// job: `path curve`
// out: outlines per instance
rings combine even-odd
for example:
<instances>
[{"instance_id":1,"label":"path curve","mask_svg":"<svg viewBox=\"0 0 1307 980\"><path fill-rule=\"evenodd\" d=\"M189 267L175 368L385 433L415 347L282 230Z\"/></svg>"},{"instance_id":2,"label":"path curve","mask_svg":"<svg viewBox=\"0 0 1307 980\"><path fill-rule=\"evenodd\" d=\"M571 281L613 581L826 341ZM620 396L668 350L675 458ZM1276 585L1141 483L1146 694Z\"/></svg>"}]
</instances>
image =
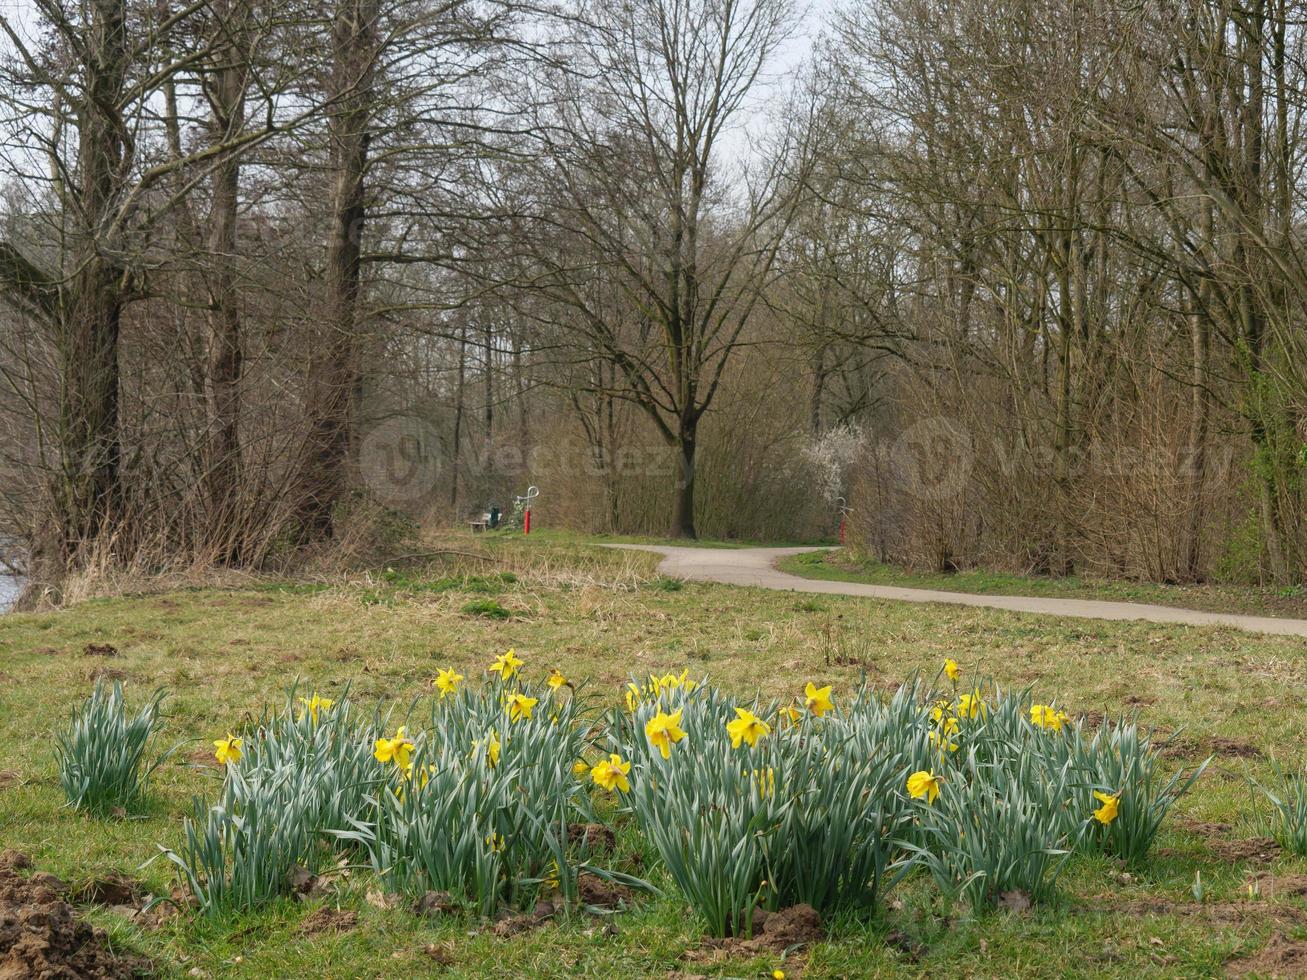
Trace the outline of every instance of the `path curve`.
<instances>
[{"instance_id":1,"label":"path curve","mask_svg":"<svg viewBox=\"0 0 1307 980\"><path fill-rule=\"evenodd\" d=\"M659 553L665 556L658 569L662 574L683 579L810 593L865 597L913 602L931 602L1065 617L1205 626L1225 626L1253 632L1286 635L1307 636L1307 620L1219 613L1150 604L1066 598L988 595L811 579L784 572L775 566L780 558L818 550L811 547L775 548L707 548L622 544L614 547Z\"/></svg>"}]
</instances>

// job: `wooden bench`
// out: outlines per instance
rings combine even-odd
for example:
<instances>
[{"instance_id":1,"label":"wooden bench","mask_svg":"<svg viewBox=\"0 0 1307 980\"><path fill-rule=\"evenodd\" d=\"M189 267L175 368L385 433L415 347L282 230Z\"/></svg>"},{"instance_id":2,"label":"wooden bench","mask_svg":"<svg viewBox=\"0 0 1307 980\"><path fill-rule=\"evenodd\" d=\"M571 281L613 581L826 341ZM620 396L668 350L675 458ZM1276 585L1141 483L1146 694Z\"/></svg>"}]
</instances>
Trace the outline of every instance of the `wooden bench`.
<instances>
[{"instance_id":1,"label":"wooden bench","mask_svg":"<svg viewBox=\"0 0 1307 980\"><path fill-rule=\"evenodd\" d=\"M488 522L484 520L472 520L468 522L470 528L473 533L479 533L488 529Z\"/></svg>"}]
</instances>

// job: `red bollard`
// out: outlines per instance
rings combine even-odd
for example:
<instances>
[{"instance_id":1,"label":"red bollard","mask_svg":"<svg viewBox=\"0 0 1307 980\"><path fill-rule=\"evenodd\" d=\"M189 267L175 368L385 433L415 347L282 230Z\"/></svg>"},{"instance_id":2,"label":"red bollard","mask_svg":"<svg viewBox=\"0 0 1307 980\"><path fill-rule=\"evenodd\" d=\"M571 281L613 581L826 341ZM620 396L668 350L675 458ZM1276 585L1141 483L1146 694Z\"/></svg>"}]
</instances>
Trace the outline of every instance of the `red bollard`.
<instances>
[{"instance_id":1,"label":"red bollard","mask_svg":"<svg viewBox=\"0 0 1307 980\"><path fill-rule=\"evenodd\" d=\"M531 512L530 508L527 508L524 513L524 534L529 534L531 529Z\"/></svg>"}]
</instances>

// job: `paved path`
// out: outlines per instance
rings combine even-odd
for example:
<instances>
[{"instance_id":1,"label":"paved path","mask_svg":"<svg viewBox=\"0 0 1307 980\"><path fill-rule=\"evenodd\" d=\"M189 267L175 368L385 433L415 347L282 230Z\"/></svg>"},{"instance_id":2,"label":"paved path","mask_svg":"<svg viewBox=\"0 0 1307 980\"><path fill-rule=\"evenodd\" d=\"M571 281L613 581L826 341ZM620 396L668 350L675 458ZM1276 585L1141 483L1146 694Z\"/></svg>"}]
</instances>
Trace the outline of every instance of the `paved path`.
<instances>
[{"instance_id":1,"label":"paved path","mask_svg":"<svg viewBox=\"0 0 1307 980\"><path fill-rule=\"evenodd\" d=\"M934 602L1067 617L1112 620L1138 620L1158 623L1232 627L1253 632L1307 636L1307 620L1206 612L1151 604L1066 598L987 595L801 578L775 568L776 562L786 556L809 552L815 548L702 548L653 545L611 545L617 547L665 554L658 570L670 577L801 592L867 597L914 602Z\"/></svg>"}]
</instances>

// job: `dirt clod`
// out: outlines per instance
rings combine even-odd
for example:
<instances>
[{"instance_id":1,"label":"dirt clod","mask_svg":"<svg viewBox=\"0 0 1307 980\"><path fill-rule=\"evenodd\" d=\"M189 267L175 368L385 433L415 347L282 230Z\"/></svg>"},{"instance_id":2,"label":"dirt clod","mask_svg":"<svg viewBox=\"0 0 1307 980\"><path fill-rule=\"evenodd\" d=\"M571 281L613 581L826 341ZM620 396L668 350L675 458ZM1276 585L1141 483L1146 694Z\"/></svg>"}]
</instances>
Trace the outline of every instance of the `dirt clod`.
<instances>
[{"instance_id":1,"label":"dirt clod","mask_svg":"<svg viewBox=\"0 0 1307 980\"><path fill-rule=\"evenodd\" d=\"M1276 859L1280 852L1280 846L1273 838L1263 837L1244 840L1224 841L1209 841L1208 845L1216 856L1226 862L1268 863Z\"/></svg>"},{"instance_id":2,"label":"dirt clod","mask_svg":"<svg viewBox=\"0 0 1307 980\"><path fill-rule=\"evenodd\" d=\"M6 849L0 852L0 868L14 870L26 869L32 867L32 861L28 855L15 849Z\"/></svg>"},{"instance_id":3,"label":"dirt clod","mask_svg":"<svg viewBox=\"0 0 1307 980\"><path fill-rule=\"evenodd\" d=\"M424 947L423 952L435 963L441 966L452 966L456 962L452 954L446 947L436 944L429 944Z\"/></svg>"},{"instance_id":4,"label":"dirt clod","mask_svg":"<svg viewBox=\"0 0 1307 980\"><path fill-rule=\"evenodd\" d=\"M111 644L105 643L101 644L89 643L84 647L83 656L115 657L119 655L117 649Z\"/></svg>"},{"instance_id":5,"label":"dirt clod","mask_svg":"<svg viewBox=\"0 0 1307 980\"><path fill-rule=\"evenodd\" d=\"M457 906L448 893L441 891L426 891L415 903L413 912L420 916L437 916L447 914L457 910Z\"/></svg>"},{"instance_id":6,"label":"dirt clod","mask_svg":"<svg viewBox=\"0 0 1307 980\"><path fill-rule=\"evenodd\" d=\"M1280 874L1263 873L1254 878L1254 885L1258 894L1265 898L1307 897L1307 875L1295 874Z\"/></svg>"},{"instance_id":7,"label":"dirt clod","mask_svg":"<svg viewBox=\"0 0 1307 980\"><path fill-rule=\"evenodd\" d=\"M607 881L593 874L582 874L578 880L579 899L582 905L607 908L611 908L623 905L630 905L633 893L630 887Z\"/></svg>"},{"instance_id":8,"label":"dirt clod","mask_svg":"<svg viewBox=\"0 0 1307 980\"><path fill-rule=\"evenodd\" d=\"M116 873L112 873L92 879L74 889L71 896L77 903L111 906L136 906L141 892L139 884L136 880Z\"/></svg>"},{"instance_id":9,"label":"dirt clod","mask_svg":"<svg viewBox=\"0 0 1307 980\"><path fill-rule=\"evenodd\" d=\"M614 832L610 827L596 823L587 823L581 824L576 823L568 825L568 844L575 845L583 843L592 850L613 851L616 841Z\"/></svg>"},{"instance_id":10,"label":"dirt clod","mask_svg":"<svg viewBox=\"0 0 1307 980\"><path fill-rule=\"evenodd\" d=\"M27 880L30 886L50 891L55 895L62 896L68 891L68 885L63 880L48 872L36 871Z\"/></svg>"},{"instance_id":11,"label":"dirt clod","mask_svg":"<svg viewBox=\"0 0 1307 980\"><path fill-rule=\"evenodd\" d=\"M1276 933L1258 953L1233 960L1226 964L1227 975L1234 977L1251 976L1271 978L1307 977L1307 941L1286 939L1282 934Z\"/></svg>"},{"instance_id":12,"label":"dirt clod","mask_svg":"<svg viewBox=\"0 0 1307 980\"><path fill-rule=\"evenodd\" d=\"M332 932L341 932L353 929L357 924L357 912L350 910L336 909L324 906L317 909L300 922L298 930L302 935L311 936Z\"/></svg>"},{"instance_id":13,"label":"dirt clod","mask_svg":"<svg viewBox=\"0 0 1307 980\"><path fill-rule=\"evenodd\" d=\"M35 977L57 980L84 978L92 980L130 978L149 971L149 963L141 958L115 955L110 949L105 934L80 918L49 884L22 877L6 867L0 870L0 980Z\"/></svg>"},{"instance_id":14,"label":"dirt clod","mask_svg":"<svg viewBox=\"0 0 1307 980\"><path fill-rule=\"evenodd\" d=\"M495 937L508 938L541 927L552 915L552 904L550 910L548 915L542 916L536 913L507 914L496 920L490 930Z\"/></svg>"},{"instance_id":15,"label":"dirt clod","mask_svg":"<svg viewBox=\"0 0 1307 980\"><path fill-rule=\"evenodd\" d=\"M780 954L821 940L824 936L819 913L808 904L800 904L773 912L755 912L753 919L754 933L752 938L733 937L722 939L707 939L698 947L686 951L681 958L689 962L706 963L717 963L730 958L746 958L764 954ZM787 966L787 974L797 975Z\"/></svg>"}]
</instances>

